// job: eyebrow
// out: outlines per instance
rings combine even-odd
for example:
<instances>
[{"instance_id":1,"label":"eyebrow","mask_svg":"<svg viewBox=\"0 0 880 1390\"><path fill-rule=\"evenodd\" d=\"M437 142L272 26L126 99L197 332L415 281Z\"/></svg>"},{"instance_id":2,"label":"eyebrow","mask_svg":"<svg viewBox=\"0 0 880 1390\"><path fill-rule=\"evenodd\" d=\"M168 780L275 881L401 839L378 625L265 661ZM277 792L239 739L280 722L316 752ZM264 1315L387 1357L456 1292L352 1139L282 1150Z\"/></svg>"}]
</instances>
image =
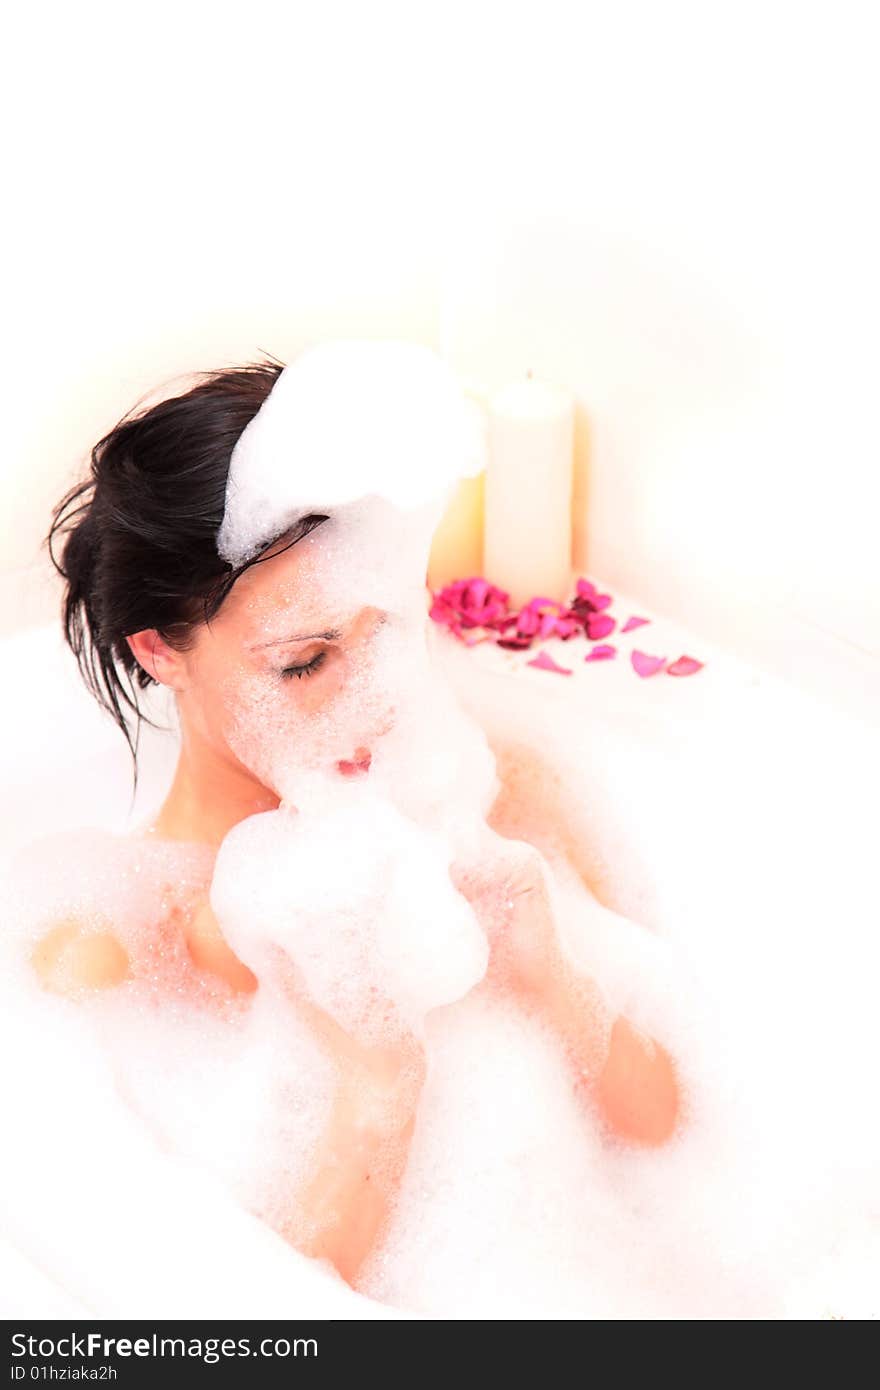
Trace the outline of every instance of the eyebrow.
<instances>
[{"instance_id":1,"label":"eyebrow","mask_svg":"<svg viewBox=\"0 0 880 1390\"><path fill-rule=\"evenodd\" d=\"M315 633L289 635L277 638L264 642L252 644L249 650L255 650L277 645L281 645L293 642L300 642L319 639L330 641L337 640L341 637L341 631L334 629Z\"/></svg>"}]
</instances>

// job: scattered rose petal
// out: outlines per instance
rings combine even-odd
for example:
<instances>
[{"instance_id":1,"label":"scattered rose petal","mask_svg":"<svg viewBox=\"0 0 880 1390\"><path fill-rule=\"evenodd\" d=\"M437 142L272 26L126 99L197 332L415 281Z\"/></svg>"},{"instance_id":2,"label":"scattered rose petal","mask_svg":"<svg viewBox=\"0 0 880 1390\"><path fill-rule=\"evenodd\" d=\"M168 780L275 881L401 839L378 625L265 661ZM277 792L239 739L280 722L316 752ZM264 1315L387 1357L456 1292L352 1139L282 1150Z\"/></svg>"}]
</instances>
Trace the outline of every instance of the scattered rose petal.
<instances>
[{"instance_id":1,"label":"scattered rose petal","mask_svg":"<svg viewBox=\"0 0 880 1390\"><path fill-rule=\"evenodd\" d=\"M489 641L511 651L524 651L541 641L554 637L565 641L582 633L595 644L584 658L586 662L612 659L618 653L615 646L600 642L617 628L617 620L604 611L613 601L612 596L600 592L595 584L583 577L577 579L575 595L568 606L545 595L535 595L517 611L510 611L508 594L480 575L454 581L432 596L430 615L433 620L447 627L453 636L469 647ZM669 675L690 676L703 668L704 663L684 654L667 666L665 658L634 650L630 654L632 666L640 677L649 677L665 667ZM566 675L573 674L542 651L528 665ZM632 614L618 631L627 633L649 624L652 620Z\"/></svg>"},{"instance_id":2,"label":"scattered rose petal","mask_svg":"<svg viewBox=\"0 0 880 1390\"><path fill-rule=\"evenodd\" d=\"M435 621L449 625L455 620L455 613L451 606L444 601L439 596L435 596L430 609L430 617Z\"/></svg>"},{"instance_id":3,"label":"scattered rose petal","mask_svg":"<svg viewBox=\"0 0 880 1390\"><path fill-rule=\"evenodd\" d=\"M682 656L667 667L667 674L675 676L684 676L692 674L703 668L704 664L688 656Z\"/></svg>"},{"instance_id":4,"label":"scattered rose petal","mask_svg":"<svg viewBox=\"0 0 880 1390\"><path fill-rule=\"evenodd\" d=\"M585 578L577 578L575 595L568 606L544 595L535 595L516 612L509 609L509 594L479 575L453 582L431 596L430 618L448 628L454 637L469 647L489 641L510 651L525 651L540 641L554 637L564 640L582 634L595 644L583 659L587 662L607 660L617 656L617 647L598 640L615 631L617 620L604 611L613 602L612 595L600 593L597 586ZM688 676L702 669L705 664L685 654L667 666L665 658L634 650L629 653L632 666L640 677L649 677L665 667L670 676ZM543 650L526 665L564 675L574 674L570 669L561 666ZM632 614L618 631L627 633L649 624L652 620ZM344 772L360 770L356 762L344 764Z\"/></svg>"},{"instance_id":5,"label":"scattered rose petal","mask_svg":"<svg viewBox=\"0 0 880 1390\"><path fill-rule=\"evenodd\" d=\"M649 677L661 669L665 664L667 658L650 655L634 649L631 653L631 662L637 674L642 677Z\"/></svg>"},{"instance_id":6,"label":"scattered rose petal","mask_svg":"<svg viewBox=\"0 0 880 1390\"><path fill-rule=\"evenodd\" d=\"M571 675L572 671L557 664L545 651L541 651L537 656L526 663L529 666L539 669L567 675Z\"/></svg>"},{"instance_id":7,"label":"scattered rose petal","mask_svg":"<svg viewBox=\"0 0 880 1390\"><path fill-rule=\"evenodd\" d=\"M600 593L594 584L582 578L577 580L576 588L577 596L576 603L578 600L594 611L600 611L608 607L612 602L612 596Z\"/></svg>"},{"instance_id":8,"label":"scattered rose petal","mask_svg":"<svg viewBox=\"0 0 880 1390\"><path fill-rule=\"evenodd\" d=\"M508 615L509 595L479 576L468 579L459 580L445 587L434 596L429 616L451 628L495 627L503 625Z\"/></svg>"},{"instance_id":9,"label":"scattered rose petal","mask_svg":"<svg viewBox=\"0 0 880 1390\"><path fill-rule=\"evenodd\" d=\"M545 596L536 596L531 599L525 607L539 610L548 609L562 611L563 605L556 600Z\"/></svg>"},{"instance_id":10,"label":"scattered rose petal","mask_svg":"<svg viewBox=\"0 0 880 1390\"><path fill-rule=\"evenodd\" d=\"M590 640L599 640L609 635L615 628L616 622L609 614L591 614L587 619L585 631Z\"/></svg>"},{"instance_id":11,"label":"scattered rose petal","mask_svg":"<svg viewBox=\"0 0 880 1390\"><path fill-rule=\"evenodd\" d=\"M527 607L520 612L517 619L516 626L518 634L522 636L533 636L538 633L541 626L541 618L534 609Z\"/></svg>"}]
</instances>

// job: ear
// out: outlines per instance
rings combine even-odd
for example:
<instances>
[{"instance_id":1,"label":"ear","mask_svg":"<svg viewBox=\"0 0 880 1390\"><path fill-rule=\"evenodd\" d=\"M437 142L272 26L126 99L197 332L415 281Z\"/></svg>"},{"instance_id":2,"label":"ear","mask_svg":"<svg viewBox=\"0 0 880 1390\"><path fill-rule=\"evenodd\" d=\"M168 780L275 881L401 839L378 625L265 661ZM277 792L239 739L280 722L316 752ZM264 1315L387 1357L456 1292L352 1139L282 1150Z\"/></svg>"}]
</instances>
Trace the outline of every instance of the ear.
<instances>
[{"instance_id":1,"label":"ear","mask_svg":"<svg viewBox=\"0 0 880 1390\"><path fill-rule=\"evenodd\" d=\"M169 646L155 629L146 629L136 633L127 635L125 639L139 665L159 683L177 690L183 689L184 663L182 654Z\"/></svg>"}]
</instances>

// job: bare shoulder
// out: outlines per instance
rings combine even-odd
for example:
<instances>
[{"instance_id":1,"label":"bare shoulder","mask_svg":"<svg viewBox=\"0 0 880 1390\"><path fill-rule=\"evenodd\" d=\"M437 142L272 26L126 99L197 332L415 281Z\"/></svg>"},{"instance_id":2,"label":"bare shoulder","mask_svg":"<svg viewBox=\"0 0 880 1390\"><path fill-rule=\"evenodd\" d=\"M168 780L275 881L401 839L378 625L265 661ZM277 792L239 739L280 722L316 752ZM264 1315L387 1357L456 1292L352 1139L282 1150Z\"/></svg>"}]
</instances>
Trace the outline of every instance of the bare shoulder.
<instances>
[{"instance_id":1,"label":"bare shoulder","mask_svg":"<svg viewBox=\"0 0 880 1390\"><path fill-rule=\"evenodd\" d=\"M108 922L105 926L83 921L72 916L56 922L38 941L31 952L31 964L45 987L57 993L70 994L86 989L105 988L120 984L130 973L129 955Z\"/></svg>"},{"instance_id":2,"label":"bare shoulder","mask_svg":"<svg viewBox=\"0 0 880 1390\"><path fill-rule=\"evenodd\" d=\"M20 849L9 863L4 877L3 901L14 930L17 926L31 965L44 987L59 994L77 994L84 990L109 988L122 982L130 973L129 955L114 926L112 901L104 901L106 884L116 882L122 856L126 854L124 838L97 829L62 831L40 837Z\"/></svg>"},{"instance_id":3,"label":"bare shoulder","mask_svg":"<svg viewBox=\"0 0 880 1390\"><path fill-rule=\"evenodd\" d=\"M187 937L194 906L207 895L214 853L209 847L92 828L71 830L42 837L18 851L2 890L8 918L33 969L46 988L65 995L117 986L130 977L139 978L146 962L152 970L155 946L160 937L173 957L181 932ZM196 917L198 945L211 958L222 953L223 943L206 907Z\"/></svg>"}]
</instances>

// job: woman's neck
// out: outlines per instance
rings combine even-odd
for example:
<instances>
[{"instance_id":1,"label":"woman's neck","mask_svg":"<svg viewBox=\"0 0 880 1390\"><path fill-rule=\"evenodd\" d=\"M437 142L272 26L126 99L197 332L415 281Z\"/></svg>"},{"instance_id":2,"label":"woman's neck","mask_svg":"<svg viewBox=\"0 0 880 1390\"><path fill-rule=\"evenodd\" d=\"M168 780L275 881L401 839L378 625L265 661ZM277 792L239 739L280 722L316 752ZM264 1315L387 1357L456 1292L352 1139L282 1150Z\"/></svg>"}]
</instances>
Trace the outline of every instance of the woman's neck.
<instances>
[{"instance_id":1,"label":"woman's neck","mask_svg":"<svg viewBox=\"0 0 880 1390\"><path fill-rule=\"evenodd\" d=\"M207 843L217 848L230 829L248 816L278 808L279 798L244 770L220 755L201 738L190 735L184 737L172 785L158 814L146 829L160 838Z\"/></svg>"}]
</instances>

